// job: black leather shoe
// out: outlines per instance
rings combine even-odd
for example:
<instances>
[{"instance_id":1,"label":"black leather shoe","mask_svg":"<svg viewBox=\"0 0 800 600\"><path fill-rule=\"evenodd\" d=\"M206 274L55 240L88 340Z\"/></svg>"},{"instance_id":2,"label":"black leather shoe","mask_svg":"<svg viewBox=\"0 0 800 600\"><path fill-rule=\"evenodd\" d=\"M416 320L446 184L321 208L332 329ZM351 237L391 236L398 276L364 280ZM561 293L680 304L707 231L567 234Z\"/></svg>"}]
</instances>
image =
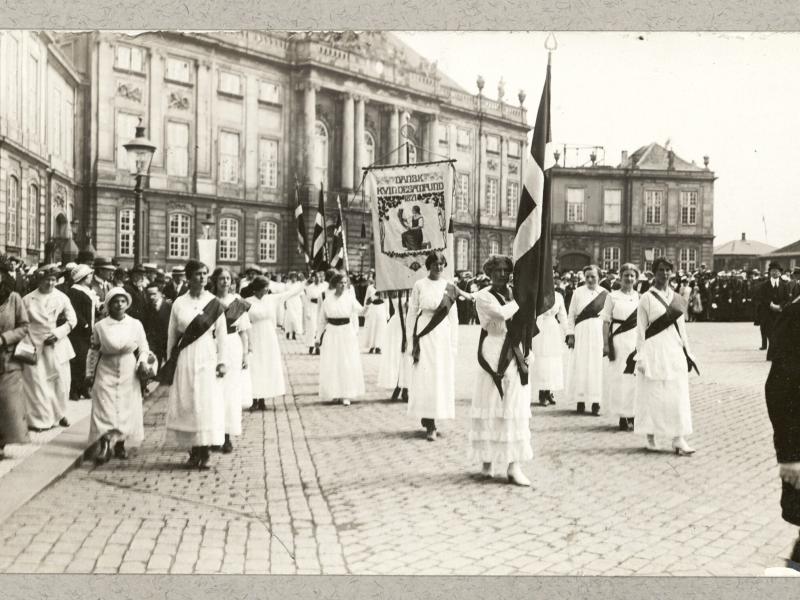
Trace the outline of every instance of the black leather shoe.
<instances>
[{"instance_id":1,"label":"black leather shoe","mask_svg":"<svg viewBox=\"0 0 800 600\"><path fill-rule=\"evenodd\" d=\"M259 398L259 410L262 411L266 411L265 399L261 398L260 400Z\"/></svg>"},{"instance_id":2,"label":"black leather shoe","mask_svg":"<svg viewBox=\"0 0 800 600\"><path fill-rule=\"evenodd\" d=\"M547 401L549 405L555 405L556 403L554 399L554 395L552 391L548 391L547 394Z\"/></svg>"},{"instance_id":3,"label":"black leather shoe","mask_svg":"<svg viewBox=\"0 0 800 600\"><path fill-rule=\"evenodd\" d=\"M597 403L593 403L591 407L591 411L593 416L599 416L600 409L600 405Z\"/></svg>"},{"instance_id":4,"label":"black leather shoe","mask_svg":"<svg viewBox=\"0 0 800 600\"><path fill-rule=\"evenodd\" d=\"M252 413L258 411L259 407L258 400L254 399L253 399L252 403L248 410Z\"/></svg>"},{"instance_id":5,"label":"black leather shoe","mask_svg":"<svg viewBox=\"0 0 800 600\"><path fill-rule=\"evenodd\" d=\"M95 461L95 464L99 465L103 464L108 461L108 456L110 455L109 440L103 436L99 441L97 450L94 461Z\"/></svg>"},{"instance_id":6,"label":"black leather shoe","mask_svg":"<svg viewBox=\"0 0 800 600\"><path fill-rule=\"evenodd\" d=\"M401 391L400 387L396 387L393 392L391 397L391 401L398 401L400 397Z\"/></svg>"},{"instance_id":7,"label":"black leather shoe","mask_svg":"<svg viewBox=\"0 0 800 600\"><path fill-rule=\"evenodd\" d=\"M209 470L210 455L209 446L203 446L199 448L198 470Z\"/></svg>"},{"instance_id":8,"label":"black leather shoe","mask_svg":"<svg viewBox=\"0 0 800 600\"><path fill-rule=\"evenodd\" d=\"M622 431L628 431L628 422L626 418L621 417L620 419L619 417L619 430Z\"/></svg>"},{"instance_id":9,"label":"black leather shoe","mask_svg":"<svg viewBox=\"0 0 800 600\"><path fill-rule=\"evenodd\" d=\"M232 453L233 449L233 448L230 437L227 433L226 435L224 444L222 446L222 452L226 454Z\"/></svg>"},{"instance_id":10,"label":"black leather shoe","mask_svg":"<svg viewBox=\"0 0 800 600\"><path fill-rule=\"evenodd\" d=\"M585 412L585 403L581 402L578 402L577 405L577 413L580 414L584 414Z\"/></svg>"},{"instance_id":11,"label":"black leather shoe","mask_svg":"<svg viewBox=\"0 0 800 600\"><path fill-rule=\"evenodd\" d=\"M381 348L375 348L375 354L380 354L382 353Z\"/></svg>"},{"instance_id":12,"label":"black leather shoe","mask_svg":"<svg viewBox=\"0 0 800 600\"><path fill-rule=\"evenodd\" d=\"M634 418L628 418L627 420L628 430L630 431L634 431Z\"/></svg>"},{"instance_id":13,"label":"black leather shoe","mask_svg":"<svg viewBox=\"0 0 800 600\"><path fill-rule=\"evenodd\" d=\"M127 459L128 457L126 449L123 441L119 441L114 445L114 449L113 453L115 458L120 459Z\"/></svg>"},{"instance_id":14,"label":"black leather shoe","mask_svg":"<svg viewBox=\"0 0 800 600\"><path fill-rule=\"evenodd\" d=\"M59 421L59 423L58 424L62 427L67 428L71 425L70 424L68 420L66 417L62 417Z\"/></svg>"},{"instance_id":15,"label":"black leather shoe","mask_svg":"<svg viewBox=\"0 0 800 600\"><path fill-rule=\"evenodd\" d=\"M407 388L402 388L401 391L401 400L406 403L408 403L409 399L408 390Z\"/></svg>"},{"instance_id":16,"label":"black leather shoe","mask_svg":"<svg viewBox=\"0 0 800 600\"><path fill-rule=\"evenodd\" d=\"M189 453L189 458L186 463L189 468L193 468L197 467L199 462L200 456L199 451L199 447L192 447Z\"/></svg>"}]
</instances>

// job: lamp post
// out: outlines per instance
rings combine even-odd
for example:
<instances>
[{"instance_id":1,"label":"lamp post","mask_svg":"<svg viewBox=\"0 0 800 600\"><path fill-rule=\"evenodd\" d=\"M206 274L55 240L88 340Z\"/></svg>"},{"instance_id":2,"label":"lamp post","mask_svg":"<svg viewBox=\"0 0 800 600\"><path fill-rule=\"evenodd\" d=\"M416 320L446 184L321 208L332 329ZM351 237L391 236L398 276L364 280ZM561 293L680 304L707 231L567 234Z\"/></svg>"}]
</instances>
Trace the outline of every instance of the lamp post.
<instances>
[{"instance_id":1,"label":"lamp post","mask_svg":"<svg viewBox=\"0 0 800 600\"><path fill-rule=\"evenodd\" d=\"M476 202L475 225L475 272L479 273L481 264L480 253L481 213L482 170L482 122L483 118L482 111L482 93L485 83L484 78L479 74L476 81L478 92L478 127L477 160L478 165L477 174L477 191Z\"/></svg>"},{"instance_id":2,"label":"lamp post","mask_svg":"<svg viewBox=\"0 0 800 600\"><path fill-rule=\"evenodd\" d=\"M140 264L143 251L143 236L142 232L143 216L143 178L149 174L150 165L157 147L145 136L145 128L140 117L138 126L136 127L134 139L123 145L127 153L129 172L137 179L134 190L135 202L134 233L134 264Z\"/></svg>"}]
</instances>

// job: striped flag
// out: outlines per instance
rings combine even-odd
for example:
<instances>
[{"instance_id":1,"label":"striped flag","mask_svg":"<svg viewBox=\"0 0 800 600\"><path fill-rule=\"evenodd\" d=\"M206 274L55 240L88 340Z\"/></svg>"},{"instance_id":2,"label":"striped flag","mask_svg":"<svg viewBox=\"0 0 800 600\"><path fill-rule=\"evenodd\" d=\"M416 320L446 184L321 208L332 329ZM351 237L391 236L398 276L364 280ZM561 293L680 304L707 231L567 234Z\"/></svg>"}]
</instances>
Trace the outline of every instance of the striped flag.
<instances>
[{"instance_id":1,"label":"striped flag","mask_svg":"<svg viewBox=\"0 0 800 600\"><path fill-rule=\"evenodd\" d=\"M531 146L531 159L525 165L513 247L514 274L514 297L520 308L513 318L508 331L509 340L514 346L521 343L525 356L530 351L532 339L538 332L536 318L554 305L554 291L551 229L551 180L549 170L552 163L546 165L547 146L551 139L550 106L550 88L551 72L549 55L545 81L534 128Z\"/></svg>"},{"instance_id":2,"label":"striped flag","mask_svg":"<svg viewBox=\"0 0 800 600\"><path fill-rule=\"evenodd\" d=\"M303 213L303 207L299 197L298 187L296 184L295 189L295 198L296 202L295 217L297 230L298 252L303 255L306 265L311 261L308 253L307 244L305 224Z\"/></svg>"},{"instance_id":3,"label":"striped flag","mask_svg":"<svg viewBox=\"0 0 800 600\"><path fill-rule=\"evenodd\" d=\"M314 269L319 270L326 268L325 226L324 195L323 187L321 184L319 195L319 200L317 212L315 218L312 242L312 254L311 258Z\"/></svg>"},{"instance_id":4,"label":"striped flag","mask_svg":"<svg viewBox=\"0 0 800 600\"><path fill-rule=\"evenodd\" d=\"M339 210L334 231L331 254L331 267L336 268L342 268L344 264L344 256L345 250L344 246L343 229L341 214L341 210ZM337 198L337 205L338 203L338 196Z\"/></svg>"}]
</instances>

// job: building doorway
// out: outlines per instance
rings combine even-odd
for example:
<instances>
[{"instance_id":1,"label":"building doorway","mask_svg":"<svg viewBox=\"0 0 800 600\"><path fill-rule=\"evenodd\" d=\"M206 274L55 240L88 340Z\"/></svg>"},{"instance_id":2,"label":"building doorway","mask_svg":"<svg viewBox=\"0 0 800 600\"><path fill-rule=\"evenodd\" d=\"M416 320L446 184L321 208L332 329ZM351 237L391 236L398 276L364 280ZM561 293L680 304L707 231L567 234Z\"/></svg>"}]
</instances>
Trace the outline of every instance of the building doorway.
<instances>
[{"instance_id":1,"label":"building doorway","mask_svg":"<svg viewBox=\"0 0 800 600\"><path fill-rule=\"evenodd\" d=\"M590 264L590 260L588 255L582 252L571 252L562 255L558 260L559 270L562 272L571 270L574 271L579 271Z\"/></svg>"}]
</instances>

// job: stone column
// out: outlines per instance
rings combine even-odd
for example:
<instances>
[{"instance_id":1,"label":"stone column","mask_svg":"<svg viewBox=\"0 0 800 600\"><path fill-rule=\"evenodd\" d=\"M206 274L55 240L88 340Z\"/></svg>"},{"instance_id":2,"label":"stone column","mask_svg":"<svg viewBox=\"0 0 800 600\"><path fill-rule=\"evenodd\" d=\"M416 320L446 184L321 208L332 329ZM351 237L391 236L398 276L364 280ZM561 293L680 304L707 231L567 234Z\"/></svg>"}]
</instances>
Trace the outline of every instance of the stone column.
<instances>
[{"instance_id":1,"label":"stone column","mask_svg":"<svg viewBox=\"0 0 800 600\"><path fill-rule=\"evenodd\" d=\"M363 174L362 168L366 166L365 161L365 101L363 97L355 96L355 122L354 127L355 131L354 164L354 182L360 182Z\"/></svg>"},{"instance_id":2,"label":"stone column","mask_svg":"<svg viewBox=\"0 0 800 600\"><path fill-rule=\"evenodd\" d=\"M304 153L306 182L311 185L315 186L319 182L315 181L316 174L315 155L314 149L315 141L316 107L316 92L319 87L309 81L305 86L304 91Z\"/></svg>"},{"instance_id":3,"label":"stone column","mask_svg":"<svg viewBox=\"0 0 800 600\"><path fill-rule=\"evenodd\" d=\"M407 110L403 110L400 116L400 136L398 144L403 144L399 151L399 159L397 162L400 164L408 164L408 152L406 144L410 142L410 141L406 134L410 120L410 112Z\"/></svg>"},{"instance_id":4,"label":"stone column","mask_svg":"<svg viewBox=\"0 0 800 600\"><path fill-rule=\"evenodd\" d=\"M393 106L389 108L390 112L389 137L389 149L391 153L389 157L389 164L397 164L401 161L397 160L399 156L397 148L399 145L399 112L398 108Z\"/></svg>"},{"instance_id":5,"label":"stone column","mask_svg":"<svg viewBox=\"0 0 800 600\"><path fill-rule=\"evenodd\" d=\"M341 187L345 189L352 189L354 176L354 98L352 94L346 93L343 97L343 126L341 172Z\"/></svg>"},{"instance_id":6,"label":"stone column","mask_svg":"<svg viewBox=\"0 0 800 600\"><path fill-rule=\"evenodd\" d=\"M443 154L439 150L439 126L438 115L434 114L429 117L428 123L427 144L425 144L428 148L426 156L423 157L423 160L428 161L437 160L442 157L439 155Z\"/></svg>"}]
</instances>

